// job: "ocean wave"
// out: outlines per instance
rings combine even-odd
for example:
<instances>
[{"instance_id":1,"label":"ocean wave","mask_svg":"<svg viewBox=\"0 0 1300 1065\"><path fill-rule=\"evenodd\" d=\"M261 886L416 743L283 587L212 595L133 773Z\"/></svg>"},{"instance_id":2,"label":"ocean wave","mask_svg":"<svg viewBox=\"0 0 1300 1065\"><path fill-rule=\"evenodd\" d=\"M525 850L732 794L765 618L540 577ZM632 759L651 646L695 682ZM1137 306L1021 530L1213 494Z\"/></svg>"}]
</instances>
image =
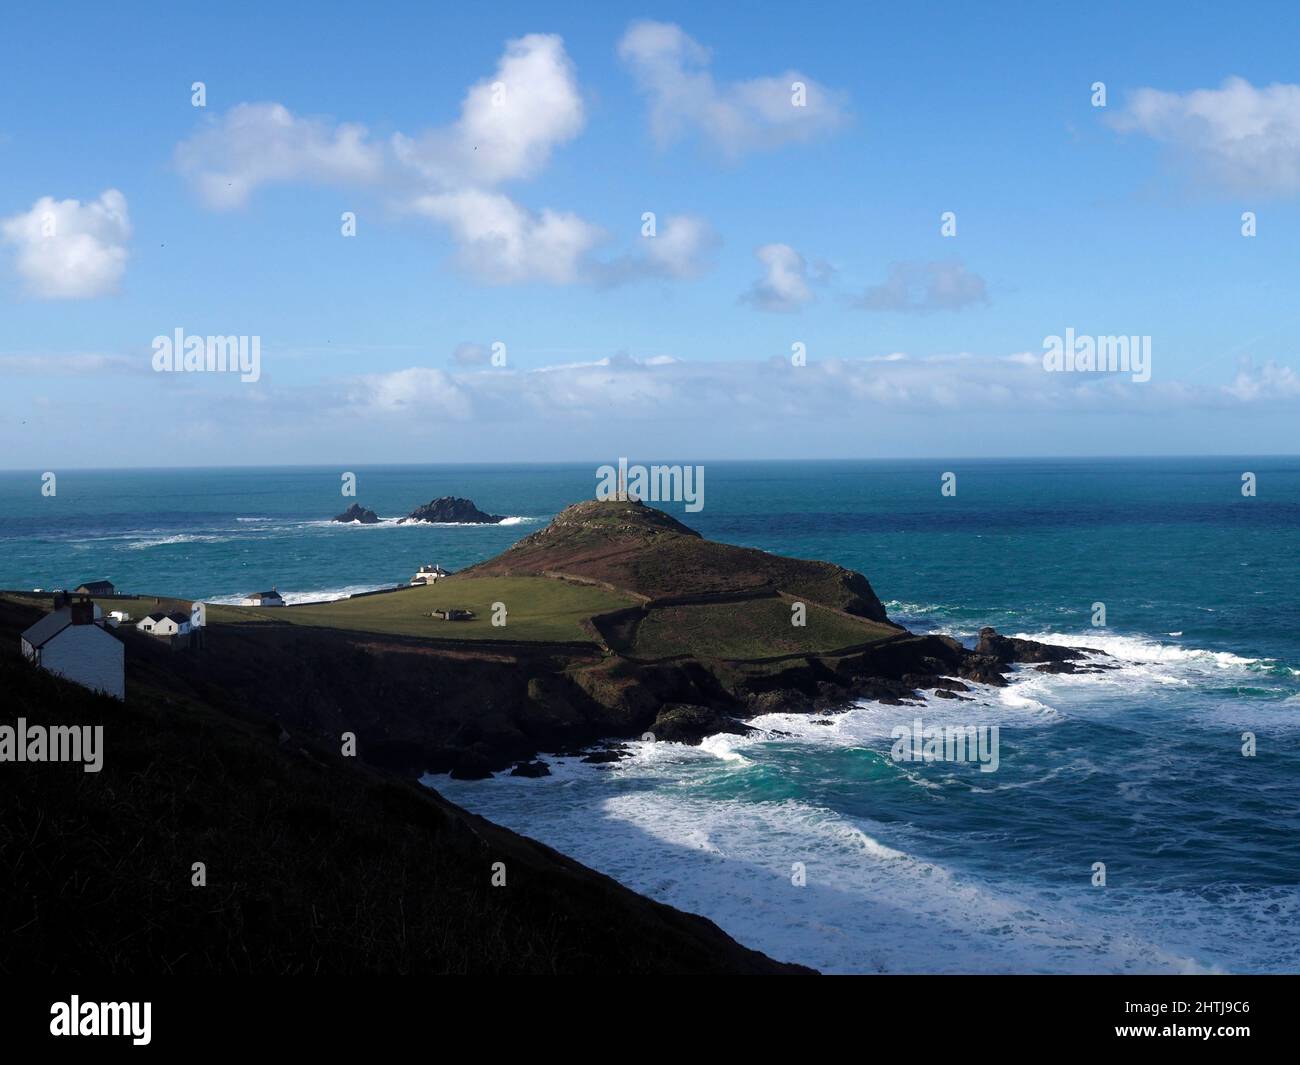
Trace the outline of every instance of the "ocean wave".
<instances>
[{"instance_id":1,"label":"ocean wave","mask_svg":"<svg viewBox=\"0 0 1300 1065\"><path fill-rule=\"evenodd\" d=\"M414 526L456 528L489 528L537 523L540 519L536 517L520 516L509 516L496 523L480 522L435 522L419 520L405 520L403 525Z\"/></svg>"},{"instance_id":2,"label":"ocean wave","mask_svg":"<svg viewBox=\"0 0 1300 1065\"><path fill-rule=\"evenodd\" d=\"M632 789L606 771L570 763L567 787L548 777L517 786L449 781L438 785L450 798L496 821L538 839L660 901L707 916L739 940L774 957L806 963L826 972L1114 972L1205 972L1220 967L1203 955L1205 939L1244 961L1300 911L1294 888L1268 893L1274 914L1259 922L1260 892L1253 896L1249 943L1241 943L1241 923L1225 928L1219 907L1194 896L1166 892L1106 897L1088 886L1086 866L1075 891L1048 890L1025 882L994 883L959 873L881 838L887 828L796 799L768 802L705 799L691 793L688 775L707 763L683 757L671 766L654 761L619 763L622 773L640 778ZM1264 964L1283 967L1293 962L1295 947L1272 948Z\"/></svg>"},{"instance_id":3,"label":"ocean wave","mask_svg":"<svg viewBox=\"0 0 1300 1065\"><path fill-rule=\"evenodd\" d=\"M1227 670L1271 665L1273 660L1238 655L1231 652L1191 648L1179 644L1167 643L1140 635L1119 635L1106 630L1091 630L1084 633L1039 632L1013 634L1018 638L1037 640L1041 642L1098 649L1123 662L1147 665L1192 665L1200 667Z\"/></svg>"},{"instance_id":4,"label":"ocean wave","mask_svg":"<svg viewBox=\"0 0 1300 1065\"><path fill-rule=\"evenodd\" d=\"M342 528L351 529L356 528L369 529L398 527L400 517L381 517L377 522L365 523L359 521L343 522L338 522L331 519L315 519L299 522L297 527L306 528Z\"/></svg>"},{"instance_id":5,"label":"ocean wave","mask_svg":"<svg viewBox=\"0 0 1300 1065\"><path fill-rule=\"evenodd\" d=\"M392 583L379 585L369 584L361 584L321 590L290 592L280 591L287 606L332 602L348 598L353 595L390 589L398 586ZM239 605L249 592L209 597L203 601L213 605ZM280 608L269 607L264 609L271 613Z\"/></svg>"},{"instance_id":6,"label":"ocean wave","mask_svg":"<svg viewBox=\"0 0 1300 1065\"><path fill-rule=\"evenodd\" d=\"M232 541L235 536L219 534L190 534L186 533L131 540L123 544L120 549L133 550L146 550L152 548L179 544L202 543L223 543Z\"/></svg>"},{"instance_id":7,"label":"ocean wave","mask_svg":"<svg viewBox=\"0 0 1300 1065\"><path fill-rule=\"evenodd\" d=\"M461 522L433 522L414 520L409 520L404 516L380 517L379 522L365 523L359 521L339 522L328 519L315 519L302 522L302 527L333 528L363 528L367 529L384 528L488 528L536 523L542 519L536 517L518 516L508 517L497 523Z\"/></svg>"}]
</instances>

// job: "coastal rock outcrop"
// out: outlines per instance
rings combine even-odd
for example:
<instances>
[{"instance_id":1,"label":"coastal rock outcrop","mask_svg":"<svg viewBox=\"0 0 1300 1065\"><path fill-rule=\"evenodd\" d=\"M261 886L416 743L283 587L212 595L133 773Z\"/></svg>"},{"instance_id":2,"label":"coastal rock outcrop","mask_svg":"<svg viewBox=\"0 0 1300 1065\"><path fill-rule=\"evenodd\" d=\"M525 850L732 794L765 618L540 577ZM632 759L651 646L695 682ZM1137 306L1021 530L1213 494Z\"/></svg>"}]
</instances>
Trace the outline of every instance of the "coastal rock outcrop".
<instances>
[{"instance_id":1,"label":"coastal rock outcrop","mask_svg":"<svg viewBox=\"0 0 1300 1065\"><path fill-rule=\"evenodd\" d=\"M650 730L654 734L656 741L675 742L696 746L708 736L719 734L749 735L757 730L738 721L725 713L703 706L677 703L664 705L659 712Z\"/></svg>"},{"instance_id":2,"label":"coastal rock outcrop","mask_svg":"<svg viewBox=\"0 0 1300 1065\"><path fill-rule=\"evenodd\" d=\"M399 523L416 522L470 524L498 524L505 520L504 516L489 514L479 509L471 500L459 497L444 496L418 507L405 518L399 519Z\"/></svg>"},{"instance_id":3,"label":"coastal rock outcrop","mask_svg":"<svg viewBox=\"0 0 1300 1065\"><path fill-rule=\"evenodd\" d=\"M334 522L345 523L376 524L381 520L374 511L368 508L364 508L360 504L354 503L345 511L330 520Z\"/></svg>"},{"instance_id":4,"label":"coastal rock outcrop","mask_svg":"<svg viewBox=\"0 0 1300 1065\"><path fill-rule=\"evenodd\" d=\"M991 626L980 629L980 638L974 653L999 663L994 669L1014 663L1037 663L1035 668L1041 672L1058 674L1091 673L1100 672L1114 667L1108 664L1092 661L1081 661L1085 656L1110 657L1105 651L1093 648L1046 644L1031 640L999 635Z\"/></svg>"}]
</instances>

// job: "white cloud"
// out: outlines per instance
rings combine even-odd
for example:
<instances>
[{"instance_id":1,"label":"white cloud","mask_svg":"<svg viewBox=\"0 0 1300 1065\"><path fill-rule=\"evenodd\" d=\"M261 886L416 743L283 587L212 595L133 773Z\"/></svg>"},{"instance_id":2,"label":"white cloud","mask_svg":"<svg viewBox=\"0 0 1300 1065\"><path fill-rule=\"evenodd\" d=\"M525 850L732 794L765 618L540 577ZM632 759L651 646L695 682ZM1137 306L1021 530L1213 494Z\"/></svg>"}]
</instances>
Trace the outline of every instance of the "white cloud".
<instances>
[{"instance_id":1,"label":"white cloud","mask_svg":"<svg viewBox=\"0 0 1300 1065\"><path fill-rule=\"evenodd\" d=\"M364 414L383 418L417 412L430 405L454 418L535 426L575 417L614 431L625 422L709 425L719 435L760 412L768 424L811 425L860 418L866 409L894 415L931 415L936 411L1002 411L1015 419L1052 412L1103 415L1126 412L1131 415L1191 409L1237 410L1295 402L1300 396L1300 377L1292 368L1269 363L1257 370L1248 364L1231 384L1214 386L1159 379L1137 384L1126 374L1045 372L1040 352L997 357L962 354L920 358L897 352L868 358L810 358L806 366L795 367L782 355L765 360L687 361L665 356L643 359L622 355L525 371L472 368L451 372L413 368L368 377L343 393L341 402ZM734 411L737 417L719 419L718 410Z\"/></svg>"},{"instance_id":2,"label":"white cloud","mask_svg":"<svg viewBox=\"0 0 1300 1065\"><path fill-rule=\"evenodd\" d=\"M718 235L705 220L693 216L668 216L663 228L654 238L647 238L645 245L646 258L653 272L668 278L689 278L697 276L710 266L709 258L719 243Z\"/></svg>"},{"instance_id":3,"label":"white cloud","mask_svg":"<svg viewBox=\"0 0 1300 1065\"><path fill-rule=\"evenodd\" d=\"M1257 368L1251 360L1246 360L1241 366L1231 385L1226 387L1227 394L1241 401L1251 403L1259 401L1291 399L1300 397L1300 376L1292 367L1277 364L1274 360L1269 360Z\"/></svg>"},{"instance_id":4,"label":"white cloud","mask_svg":"<svg viewBox=\"0 0 1300 1065\"><path fill-rule=\"evenodd\" d=\"M978 303L988 303L987 286L983 278L968 271L959 261L941 262L904 262L891 264L888 276L881 285L869 286L853 304L863 309L878 311L895 311L907 313L925 313L941 310L956 310Z\"/></svg>"},{"instance_id":5,"label":"white cloud","mask_svg":"<svg viewBox=\"0 0 1300 1065\"><path fill-rule=\"evenodd\" d=\"M85 378L100 374L118 375L131 372L151 372L147 358L132 359L125 356L96 353L82 353L70 355L51 355L7 354L0 355L0 373L6 376L54 377Z\"/></svg>"},{"instance_id":6,"label":"white cloud","mask_svg":"<svg viewBox=\"0 0 1300 1065\"><path fill-rule=\"evenodd\" d=\"M584 107L573 66L558 35L533 34L508 42L494 75L475 84L465 95L459 120L447 128L430 131L415 139L398 134L393 140L398 158L439 184L450 186L461 184L494 185L504 181L534 176L546 166L554 148L577 137L585 123Z\"/></svg>"},{"instance_id":7,"label":"white cloud","mask_svg":"<svg viewBox=\"0 0 1300 1065\"><path fill-rule=\"evenodd\" d=\"M549 162L555 149L579 135L585 123L585 111L574 68L558 35L532 34L508 41L494 73L468 88L456 121L413 137L397 133L386 144L371 139L363 126L295 116L280 104L240 104L177 147L176 162L207 206L219 209L243 206L257 188L276 182L363 186L383 189L395 214L420 216L446 227L457 247L456 262L469 274L490 285L540 282L552 284L603 283L649 277L688 278L705 270L717 237L703 220L683 216L668 220L660 236L635 256L600 264L592 255L608 234L574 212L547 208L532 211L498 188L502 183L535 177Z\"/></svg>"},{"instance_id":8,"label":"white cloud","mask_svg":"<svg viewBox=\"0 0 1300 1065\"><path fill-rule=\"evenodd\" d=\"M400 415L421 418L440 417L466 421L472 414L472 400L450 374L435 368L413 367L394 372L370 375L355 380L346 392L348 405L362 412L384 416Z\"/></svg>"},{"instance_id":9,"label":"white cloud","mask_svg":"<svg viewBox=\"0 0 1300 1065\"><path fill-rule=\"evenodd\" d=\"M782 243L770 243L755 249L755 256L765 268L765 272L740 299L762 310L784 312L793 311L812 301L814 297L809 282L807 265L802 255L790 246Z\"/></svg>"},{"instance_id":10,"label":"white cloud","mask_svg":"<svg viewBox=\"0 0 1300 1065\"><path fill-rule=\"evenodd\" d=\"M1267 193L1292 193L1300 190L1300 84L1274 84L1258 89L1238 76L1226 79L1220 88L1177 93L1142 87L1128 99L1126 107L1110 120L1119 131L1141 133L1169 146L1177 153L1189 159L1206 178L1235 191Z\"/></svg>"},{"instance_id":11,"label":"white cloud","mask_svg":"<svg viewBox=\"0 0 1300 1065\"><path fill-rule=\"evenodd\" d=\"M386 160L383 147L370 141L364 126L346 123L336 125L325 119L298 117L278 103L240 103L220 118L209 119L205 128L178 146L175 154L176 166L192 183L201 200L212 209L242 208L256 189L266 184L305 182L333 185L365 185L381 180Z\"/></svg>"},{"instance_id":12,"label":"white cloud","mask_svg":"<svg viewBox=\"0 0 1300 1065\"><path fill-rule=\"evenodd\" d=\"M896 353L842 359L811 348L807 366L792 367L788 353L741 361L686 361L616 355L595 361L528 371L478 366L443 370L421 366L292 386L264 377L259 387L213 390L149 374L153 387L132 387L105 403L104 382L95 376L70 381L56 373L49 404L30 399L36 418L2 420L0 442L15 465L82 464L89 432L102 460L140 463L143 454L115 427L165 404L175 423L189 426L170 462L195 465L216 448L233 461L253 461L274 453L285 461L318 462L331 455L384 463L413 450L458 461L527 461L543 439L549 456L586 462L598 456L687 459L863 455L862 425L874 427L865 453L897 455L1096 453L1125 454L1164 450L1201 453L1207 440L1227 440L1237 452L1284 453L1300 402L1300 374L1285 365L1246 366L1231 383L1194 384L1159 373L1148 383L1134 383L1126 373L1045 373L1039 351L1000 357L957 355L922 358ZM68 424L82 425L84 433L68 435Z\"/></svg>"},{"instance_id":13,"label":"white cloud","mask_svg":"<svg viewBox=\"0 0 1300 1065\"><path fill-rule=\"evenodd\" d=\"M644 279L686 280L700 276L713 267L716 252L722 242L720 236L705 219L689 215L666 216L654 236L641 236L636 252L603 262L589 264L590 279L609 286Z\"/></svg>"},{"instance_id":14,"label":"white cloud","mask_svg":"<svg viewBox=\"0 0 1300 1065\"><path fill-rule=\"evenodd\" d=\"M128 259L127 243L132 233L125 196L116 189L108 189L95 201L84 204L77 200L56 201L51 197L42 197L28 210L0 220L0 241L15 248L15 266L28 294L38 299L83 299L116 292Z\"/></svg>"},{"instance_id":15,"label":"white cloud","mask_svg":"<svg viewBox=\"0 0 1300 1065\"><path fill-rule=\"evenodd\" d=\"M650 100L650 123L653 136L662 147L694 131L731 159L748 152L804 142L843 127L848 121L845 93L827 88L793 69L779 75L719 84L708 69L711 52L675 24L651 21L633 22L619 42L618 53ZM793 87L797 82L805 88L803 106L796 106Z\"/></svg>"},{"instance_id":16,"label":"white cloud","mask_svg":"<svg viewBox=\"0 0 1300 1065\"><path fill-rule=\"evenodd\" d=\"M505 284L532 281L567 284L581 279L584 259L604 235L600 229L572 213L545 209L539 214L528 211L503 194L475 189L421 196L412 201L410 210L448 226L459 248L458 259L468 272L488 284Z\"/></svg>"}]
</instances>

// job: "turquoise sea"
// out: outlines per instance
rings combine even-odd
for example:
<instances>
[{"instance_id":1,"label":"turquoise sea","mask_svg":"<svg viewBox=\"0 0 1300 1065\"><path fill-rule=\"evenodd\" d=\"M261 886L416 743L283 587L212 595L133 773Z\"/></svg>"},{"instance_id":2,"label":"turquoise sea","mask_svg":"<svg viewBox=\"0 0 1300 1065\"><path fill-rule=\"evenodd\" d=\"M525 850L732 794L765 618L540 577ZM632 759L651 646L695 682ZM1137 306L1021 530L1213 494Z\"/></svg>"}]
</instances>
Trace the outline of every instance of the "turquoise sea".
<instances>
[{"instance_id":1,"label":"turquoise sea","mask_svg":"<svg viewBox=\"0 0 1300 1065\"><path fill-rule=\"evenodd\" d=\"M1021 669L1007 688L978 688L972 703L933 699L921 708L863 704L830 720L772 714L761 738L716 737L698 748L634 743L631 758L608 767L554 759L550 778L428 782L461 804L545 842L651 896L712 918L747 945L830 971L987 972L1300 971L1300 458L706 463L704 510L666 509L712 538L845 565L866 573L895 621L972 640L980 627L1107 650L1119 669L1071 677ZM319 468L57 471L57 495L41 495L41 471L0 473L0 587L49 589L107 577L122 589L221 599L276 585L293 602L405 582L423 561L456 569L499 551L596 487L592 465L358 467L357 501L391 520L438 495L461 495L512 520L503 526L336 526L327 520L355 500L340 496L340 470ZM997 773L952 763L898 764L889 757L893 725L999 725L1001 749ZM942 473L956 473L956 496L940 495ZM1256 474L1257 495L1242 496L1242 473ZM1092 625L1094 604L1105 604L1106 625ZM1106 885L1094 886L1096 863L1105 863ZM1244 733L1254 735L1255 755L1243 755Z\"/></svg>"}]
</instances>

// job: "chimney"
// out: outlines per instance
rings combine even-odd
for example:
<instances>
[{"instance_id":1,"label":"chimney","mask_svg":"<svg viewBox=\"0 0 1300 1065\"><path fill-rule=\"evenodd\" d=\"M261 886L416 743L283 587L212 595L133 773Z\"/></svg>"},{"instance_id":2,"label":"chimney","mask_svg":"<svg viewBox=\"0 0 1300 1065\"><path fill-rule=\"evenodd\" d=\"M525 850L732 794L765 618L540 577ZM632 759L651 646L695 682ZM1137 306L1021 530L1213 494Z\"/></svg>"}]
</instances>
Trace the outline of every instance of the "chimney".
<instances>
[{"instance_id":1,"label":"chimney","mask_svg":"<svg viewBox=\"0 0 1300 1065\"><path fill-rule=\"evenodd\" d=\"M56 590L53 596L53 609L57 611L68 604L68 593L64 590Z\"/></svg>"},{"instance_id":2,"label":"chimney","mask_svg":"<svg viewBox=\"0 0 1300 1065\"><path fill-rule=\"evenodd\" d=\"M87 598L82 598L73 601L69 604L70 608L70 616L72 624L77 625L92 624L94 620L94 606L93 601Z\"/></svg>"}]
</instances>

